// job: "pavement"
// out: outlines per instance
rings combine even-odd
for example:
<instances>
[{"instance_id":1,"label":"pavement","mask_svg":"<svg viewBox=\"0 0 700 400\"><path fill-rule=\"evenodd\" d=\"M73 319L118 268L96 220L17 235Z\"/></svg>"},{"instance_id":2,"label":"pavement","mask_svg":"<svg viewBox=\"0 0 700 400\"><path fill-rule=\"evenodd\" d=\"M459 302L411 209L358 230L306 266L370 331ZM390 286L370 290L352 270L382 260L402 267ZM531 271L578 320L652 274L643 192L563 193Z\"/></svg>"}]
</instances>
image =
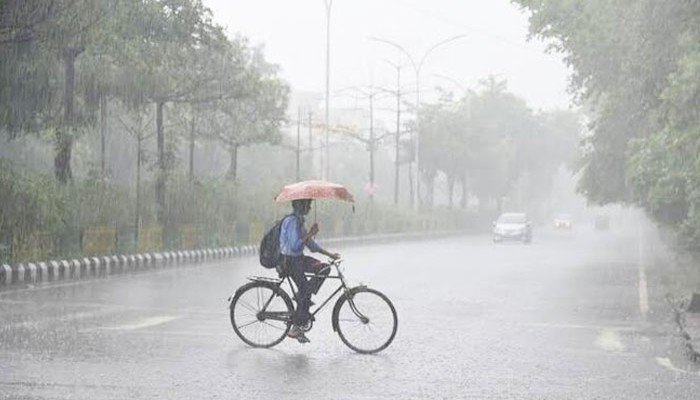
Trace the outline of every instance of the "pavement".
<instances>
[{"instance_id":1,"label":"pavement","mask_svg":"<svg viewBox=\"0 0 700 400\"><path fill-rule=\"evenodd\" d=\"M700 392L700 371L684 354L683 344L665 300L663 259L645 252L638 237L614 232L595 232L582 227L567 233L536 229L533 244L493 244L488 234L409 242L344 247L345 274L353 283L364 283L385 293L395 304L400 321L397 337L389 348L375 356L358 355L343 345L330 326L330 311L322 312L308 336L313 341L305 346L289 339L271 350L251 349L237 338L230 327L226 298L251 275L266 275L253 256L197 266L120 275L104 279L60 282L0 292L0 399L396 399L697 399ZM326 284L320 296L335 288Z\"/></svg>"}]
</instances>

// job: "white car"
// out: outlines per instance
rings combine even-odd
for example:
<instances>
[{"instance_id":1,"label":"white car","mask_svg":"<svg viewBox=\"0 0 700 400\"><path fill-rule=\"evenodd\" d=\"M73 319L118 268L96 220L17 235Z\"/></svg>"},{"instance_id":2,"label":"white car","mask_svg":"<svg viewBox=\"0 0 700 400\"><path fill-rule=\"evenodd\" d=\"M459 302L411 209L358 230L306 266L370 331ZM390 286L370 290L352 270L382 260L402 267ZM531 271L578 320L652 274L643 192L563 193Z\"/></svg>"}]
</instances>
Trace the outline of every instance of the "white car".
<instances>
[{"instance_id":1,"label":"white car","mask_svg":"<svg viewBox=\"0 0 700 400\"><path fill-rule=\"evenodd\" d=\"M530 243L532 239L532 231L531 222L525 213L503 213L493 224L493 242L498 243L506 240L519 241L526 243Z\"/></svg>"}]
</instances>

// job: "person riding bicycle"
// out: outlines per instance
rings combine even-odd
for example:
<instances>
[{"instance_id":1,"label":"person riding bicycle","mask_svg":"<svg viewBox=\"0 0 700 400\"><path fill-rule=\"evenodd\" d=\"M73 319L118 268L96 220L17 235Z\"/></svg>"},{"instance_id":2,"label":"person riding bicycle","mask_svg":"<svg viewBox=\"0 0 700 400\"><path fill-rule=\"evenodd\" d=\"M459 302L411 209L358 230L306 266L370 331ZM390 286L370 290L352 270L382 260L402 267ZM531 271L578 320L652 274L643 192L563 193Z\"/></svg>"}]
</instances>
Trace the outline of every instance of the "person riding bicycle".
<instances>
[{"instance_id":1,"label":"person riding bicycle","mask_svg":"<svg viewBox=\"0 0 700 400\"><path fill-rule=\"evenodd\" d=\"M305 273L314 273L326 276L330 271L328 265L314 258L303 254L305 246L313 253L321 253L335 260L341 256L336 253L332 253L320 247L313 238L319 231L318 223L314 223L308 231L304 227L305 219L311 208L311 199L292 200L293 213L283 219L280 230L280 252L282 256L282 269L291 276L298 289L296 313L293 317L293 325L288 334L289 338L294 338L303 343L310 342L301 327L306 325L310 317L309 310L312 294L316 294L320 288L325 278L315 277L307 280Z\"/></svg>"}]
</instances>

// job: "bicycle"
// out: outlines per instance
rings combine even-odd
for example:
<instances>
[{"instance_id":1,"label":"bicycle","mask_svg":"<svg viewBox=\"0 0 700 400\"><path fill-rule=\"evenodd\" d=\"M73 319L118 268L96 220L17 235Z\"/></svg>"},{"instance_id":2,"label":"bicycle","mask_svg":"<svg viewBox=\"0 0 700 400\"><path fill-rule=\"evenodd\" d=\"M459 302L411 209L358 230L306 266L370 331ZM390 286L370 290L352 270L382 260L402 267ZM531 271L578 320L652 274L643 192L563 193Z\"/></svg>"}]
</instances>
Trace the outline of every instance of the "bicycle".
<instances>
[{"instance_id":1,"label":"bicycle","mask_svg":"<svg viewBox=\"0 0 700 400\"><path fill-rule=\"evenodd\" d=\"M309 322L301 329L307 333L313 326L316 316L336 295L342 291L333 308L331 321L333 330L337 332L342 342L354 351L364 354L372 354L382 351L390 345L396 335L398 323L396 310L390 300L380 292L362 285L350 288L340 268L341 259L328 261L327 268L335 268L336 274L329 273L324 279L336 279L340 281L339 287L310 314ZM229 298L230 318L233 329L243 342L253 347L270 348L283 341L292 325L292 317L295 311L292 298L296 298L297 291L289 275L280 273L280 278L253 276L247 278L252 281L242 286ZM289 284L293 297L288 294L281 286L285 281ZM323 277L314 273L306 273L306 278Z\"/></svg>"}]
</instances>

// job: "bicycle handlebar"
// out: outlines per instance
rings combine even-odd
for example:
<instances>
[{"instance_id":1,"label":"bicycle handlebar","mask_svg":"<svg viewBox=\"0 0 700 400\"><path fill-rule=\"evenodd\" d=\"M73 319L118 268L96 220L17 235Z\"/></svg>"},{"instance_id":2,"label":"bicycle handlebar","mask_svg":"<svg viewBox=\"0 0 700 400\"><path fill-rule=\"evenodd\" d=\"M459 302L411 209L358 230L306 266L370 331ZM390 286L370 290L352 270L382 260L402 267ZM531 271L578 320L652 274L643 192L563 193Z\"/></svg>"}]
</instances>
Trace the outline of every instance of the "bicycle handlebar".
<instances>
[{"instance_id":1,"label":"bicycle handlebar","mask_svg":"<svg viewBox=\"0 0 700 400\"><path fill-rule=\"evenodd\" d=\"M329 258L329 264L332 265L338 266L344 261L342 258L332 259L334 258Z\"/></svg>"}]
</instances>

